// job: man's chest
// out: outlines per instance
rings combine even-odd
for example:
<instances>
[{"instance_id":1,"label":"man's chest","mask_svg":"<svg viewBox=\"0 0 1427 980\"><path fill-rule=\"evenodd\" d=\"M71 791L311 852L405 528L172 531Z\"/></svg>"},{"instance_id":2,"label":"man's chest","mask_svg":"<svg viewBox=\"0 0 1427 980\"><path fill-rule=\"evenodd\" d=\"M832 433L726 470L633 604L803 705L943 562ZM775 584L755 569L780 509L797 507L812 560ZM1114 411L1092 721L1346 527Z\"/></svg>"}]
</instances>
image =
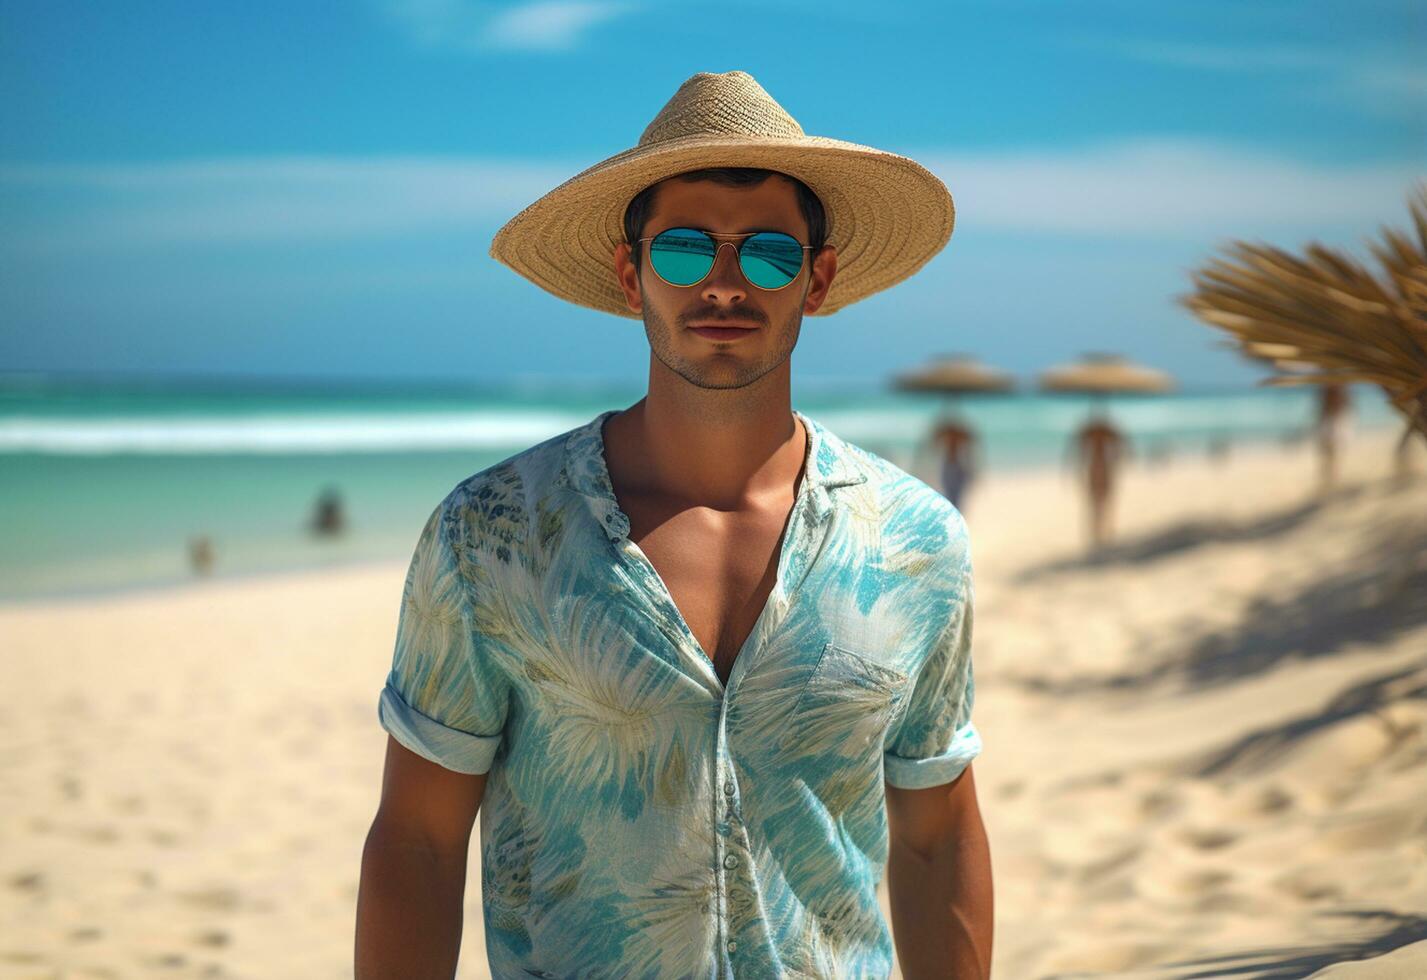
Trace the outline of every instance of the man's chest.
<instances>
[{"instance_id":1,"label":"man's chest","mask_svg":"<svg viewBox=\"0 0 1427 980\"><path fill-rule=\"evenodd\" d=\"M720 513L704 508L691 508L672 515L662 515L658 507L634 501L625 504L631 523L630 537L653 567L675 607L672 613L680 616L726 685L733 665L766 605L775 584L789 507L775 507L736 513Z\"/></svg>"}]
</instances>

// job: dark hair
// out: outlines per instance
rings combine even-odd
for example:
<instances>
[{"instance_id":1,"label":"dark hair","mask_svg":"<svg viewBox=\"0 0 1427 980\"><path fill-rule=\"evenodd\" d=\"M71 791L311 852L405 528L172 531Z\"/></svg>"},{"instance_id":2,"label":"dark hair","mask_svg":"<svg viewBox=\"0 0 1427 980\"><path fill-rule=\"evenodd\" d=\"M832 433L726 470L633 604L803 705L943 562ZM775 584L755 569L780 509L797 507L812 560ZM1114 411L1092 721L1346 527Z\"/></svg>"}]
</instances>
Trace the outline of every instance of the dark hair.
<instances>
[{"instance_id":1,"label":"dark hair","mask_svg":"<svg viewBox=\"0 0 1427 980\"><path fill-rule=\"evenodd\" d=\"M823 204L814 192L802 181L792 176L768 169L736 167L718 167L692 171L674 175L677 179L688 182L706 180L726 186L757 186L773 175L785 177L795 185L799 207L808 227L810 245L817 250L827 242L827 220ZM627 206L623 220L625 239L632 249L631 260L638 274L642 252L637 243L648 217L654 206L658 185L655 183L643 189Z\"/></svg>"}]
</instances>

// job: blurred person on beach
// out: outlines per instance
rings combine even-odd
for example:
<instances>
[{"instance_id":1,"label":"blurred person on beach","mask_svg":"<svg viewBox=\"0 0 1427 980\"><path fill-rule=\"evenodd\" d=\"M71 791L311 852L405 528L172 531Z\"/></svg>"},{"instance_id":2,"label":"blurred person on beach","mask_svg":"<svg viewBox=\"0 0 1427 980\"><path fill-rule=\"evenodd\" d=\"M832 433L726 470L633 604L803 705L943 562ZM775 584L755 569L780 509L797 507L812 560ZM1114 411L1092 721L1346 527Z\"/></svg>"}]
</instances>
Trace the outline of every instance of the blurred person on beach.
<instances>
[{"instance_id":1,"label":"blurred person on beach","mask_svg":"<svg viewBox=\"0 0 1427 980\"><path fill-rule=\"evenodd\" d=\"M972 430L955 419L946 419L941 422L933 434L933 438L940 451L940 478L944 495L960 511L965 511L966 495L979 470L980 454L978 439Z\"/></svg>"},{"instance_id":2,"label":"blurred person on beach","mask_svg":"<svg viewBox=\"0 0 1427 980\"><path fill-rule=\"evenodd\" d=\"M790 407L791 356L805 315L826 314L908 277L950 239L954 209L941 180L912 160L861 145L808 135L746 72L692 75L629 150L586 170L530 205L496 234L491 254L560 298L642 322L650 348L648 394L462 480L427 518L406 577L391 669L377 709L388 739L380 803L363 851L356 921L356 977L452 977L459 954L469 834L479 814L486 951L493 976L889 976L895 952L905 977L988 978L993 928L990 852L970 766L982 743L972 719L972 573L966 522L940 492ZM878 881L887 881L892 928L879 912Z\"/></svg>"},{"instance_id":3,"label":"blurred person on beach","mask_svg":"<svg viewBox=\"0 0 1427 980\"><path fill-rule=\"evenodd\" d=\"M201 577L210 574L214 560L214 553L211 539L204 534L190 538L188 549L190 565L194 572Z\"/></svg>"},{"instance_id":4,"label":"blurred person on beach","mask_svg":"<svg viewBox=\"0 0 1427 980\"><path fill-rule=\"evenodd\" d=\"M316 502L310 524L311 530L316 534L322 536L334 536L343 532L346 523L341 495L335 487L328 487L322 493Z\"/></svg>"},{"instance_id":5,"label":"blurred person on beach","mask_svg":"<svg viewBox=\"0 0 1427 980\"><path fill-rule=\"evenodd\" d=\"M1394 479L1400 486L1411 482L1417 472L1412 459L1412 455L1414 440L1422 438L1415 427L1411 422L1407 422L1394 448L1393 456L1394 460Z\"/></svg>"},{"instance_id":6,"label":"blurred person on beach","mask_svg":"<svg viewBox=\"0 0 1427 980\"><path fill-rule=\"evenodd\" d=\"M1108 544L1112 537L1112 516L1114 489L1120 467L1130 454L1130 445L1127 437L1117 429L1103 413L1096 413L1075 434L1071 446L1073 465L1078 476L1084 479L1087 493L1090 540L1093 546L1098 548Z\"/></svg>"},{"instance_id":7,"label":"blurred person on beach","mask_svg":"<svg viewBox=\"0 0 1427 980\"><path fill-rule=\"evenodd\" d=\"M1339 452L1346 440L1349 423L1350 396L1346 385L1341 383L1328 383L1319 386L1318 411L1315 427L1320 466L1320 491L1326 492L1337 484Z\"/></svg>"},{"instance_id":8,"label":"blurred person on beach","mask_svg":"<svg viewBox=\"0 0 1427 980\"><path fill-rule=\"evenodd\" d=\"M1232 439L1227 433L1219 432L1211 436L1206 445L1206 455L1209 460L1217 465L1223 465L1228 462L1232 447Z\"/></svg>"}]
</instances>

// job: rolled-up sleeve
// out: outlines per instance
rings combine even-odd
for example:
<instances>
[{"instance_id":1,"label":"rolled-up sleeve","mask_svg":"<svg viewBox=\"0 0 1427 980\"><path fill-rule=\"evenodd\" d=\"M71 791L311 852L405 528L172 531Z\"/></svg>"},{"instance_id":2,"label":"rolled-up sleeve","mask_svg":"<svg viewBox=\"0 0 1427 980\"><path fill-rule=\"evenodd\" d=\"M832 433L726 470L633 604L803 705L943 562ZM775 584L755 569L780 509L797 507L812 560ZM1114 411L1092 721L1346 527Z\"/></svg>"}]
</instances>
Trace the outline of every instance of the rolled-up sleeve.
<instances>
[{"instance_id":1,"label":"rolled-up sleeve","mask_svg":"<svg viewBox=\"0 0 1427 980\"><path fill-rule=\"evenodd\" d=\"M906 709L889 732L884 751L884 776L887 783L898 788L919 789L942 785L956 779L982 750L981 736L970 718L974 702L974 677L971 650L973 618L973 594L970 559L966 554L961 564L949 619L916 676Z\"/></svg>"},{"instance_id":2,"label":"rolled-up sleeve","mask_svg":"<svg viewBox=\"0 0 1427 980\"><path fill-rule=\"evenodd\" d=\"M452 542L456 531L453 496L448 496L430 515L420 535L405 579L391 668L377 705L380 725L409 750L448 769L470 775L489 772L501 743L509 699L509 686L498 664L488 656L475 629L467 580L463 577Z\"/></svg>"}]
</instances>

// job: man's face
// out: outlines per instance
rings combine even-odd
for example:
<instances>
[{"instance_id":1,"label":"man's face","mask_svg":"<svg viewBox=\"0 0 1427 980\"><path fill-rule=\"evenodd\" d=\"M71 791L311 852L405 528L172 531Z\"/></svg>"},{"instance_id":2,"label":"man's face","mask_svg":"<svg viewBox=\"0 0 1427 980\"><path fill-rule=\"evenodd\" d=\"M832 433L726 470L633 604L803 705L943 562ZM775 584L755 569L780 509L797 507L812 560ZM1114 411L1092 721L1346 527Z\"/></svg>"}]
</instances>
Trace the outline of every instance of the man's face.
<instances>
[{"instance_id":1,"label":"man's face","mask_svg":"<svg viewBox=\"0 0 1427 980\"><path fill-rule=\"evenodd\" d=\"M676 287L665 282L650 268L648 243L638 243L642 259L637 276L630 260L630 246L621 242L615 253L616 269L630 309L642 314L652 353L668 368L698 388L737 388L749 385L786 362L798 339L802 317L821 306L836 270L836 254L831 246L807 253L796 280L776 291L757 288L743 276L734 247L720 247L708 277L691 287ZM784 232L808 245L808 229L799 207L794 183L775 174L756 186L732 187L706 181L664 180L640 237L649 238L671 227L699 228L717 235L767 230ZM744 328L729 340L698 333L696 327ZM721 244L740 240L717 239Z\"/></svg>"}]
</instances>

